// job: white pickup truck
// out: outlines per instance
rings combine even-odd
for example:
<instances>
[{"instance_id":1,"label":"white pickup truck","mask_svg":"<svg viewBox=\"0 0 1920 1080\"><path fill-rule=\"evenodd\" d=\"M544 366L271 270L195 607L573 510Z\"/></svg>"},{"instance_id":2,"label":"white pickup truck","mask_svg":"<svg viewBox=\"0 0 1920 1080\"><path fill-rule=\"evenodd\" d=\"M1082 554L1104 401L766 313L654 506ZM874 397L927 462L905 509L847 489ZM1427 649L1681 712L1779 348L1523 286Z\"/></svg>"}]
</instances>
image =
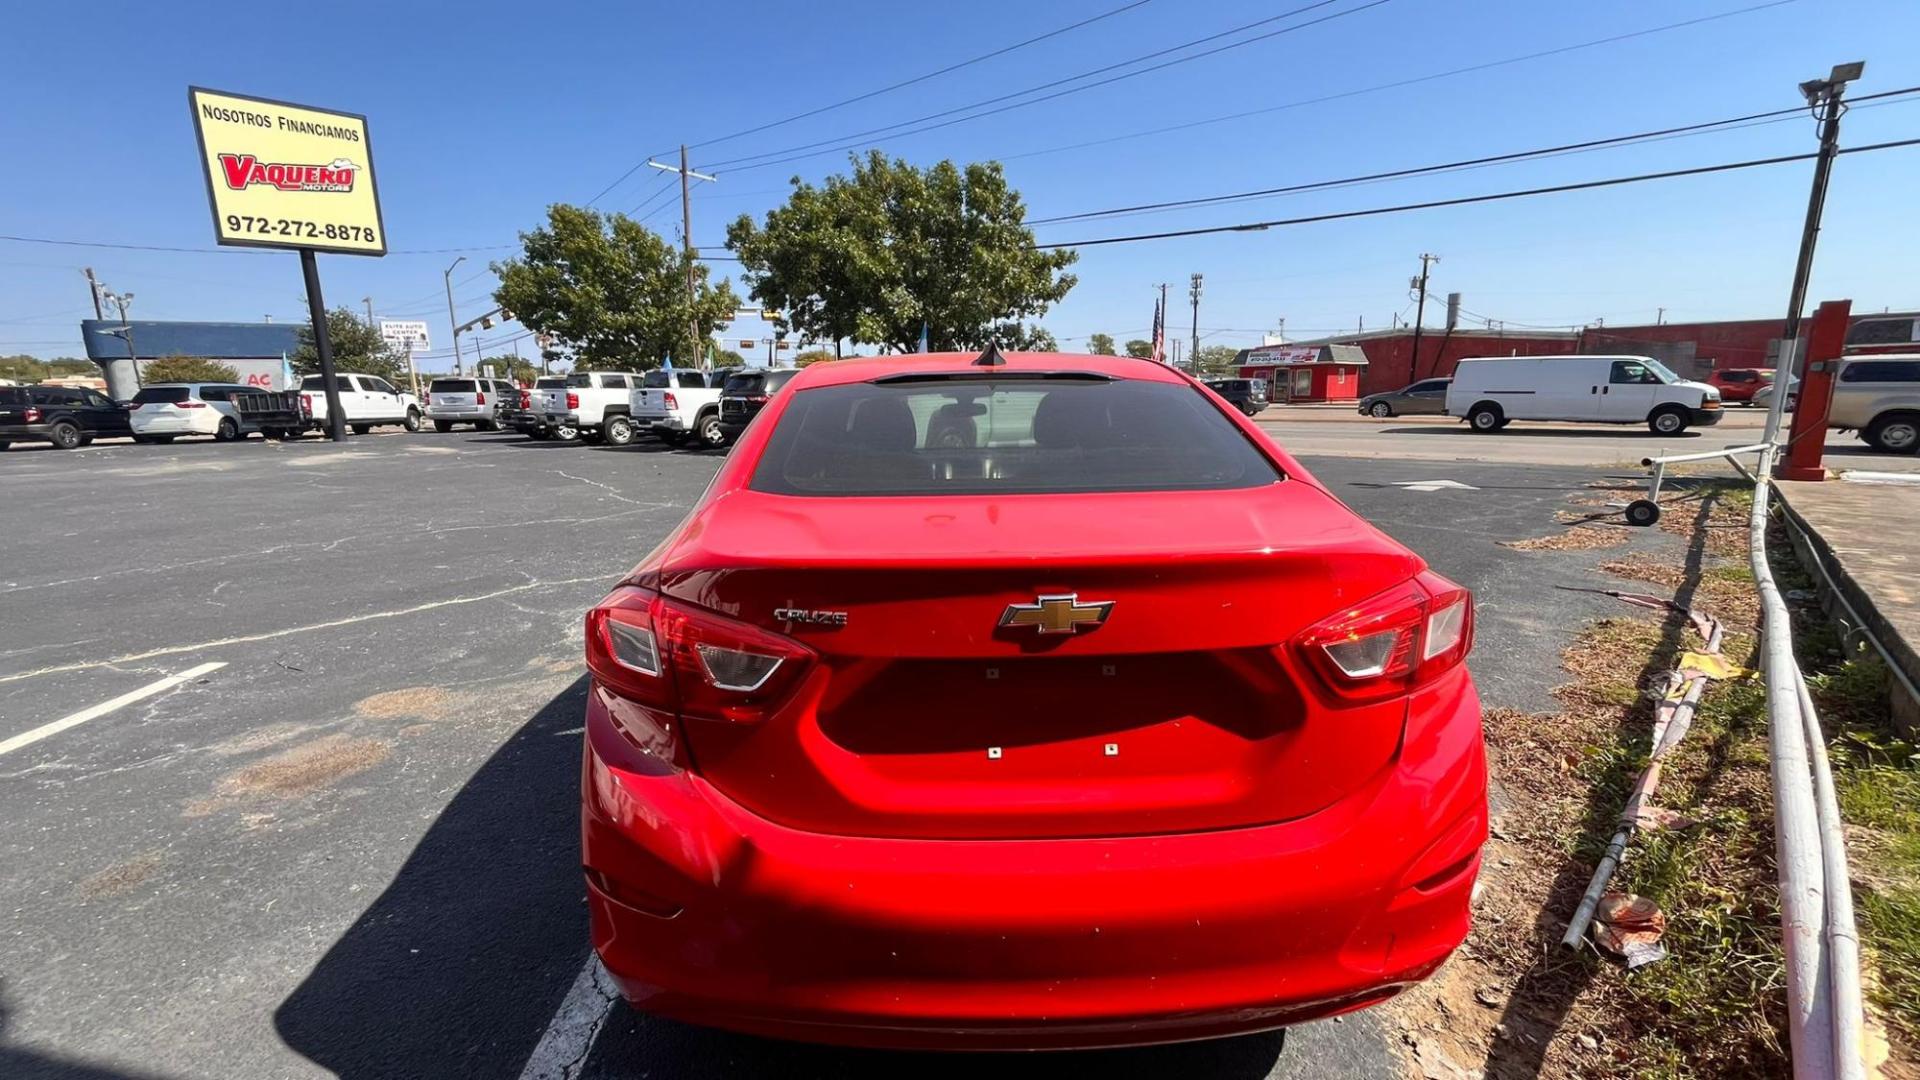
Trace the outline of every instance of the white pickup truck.
<instances>
[{"instance_id":1,"label":"white pickup truck","mask_svg":"<svg viewBox=\"0 0 1920 1080\"><path fill-rule=\"evenodd\" d=\"M719 424L719 399L727 378L735 369L720 369L709 372L676 369L670 375L661 369L648 372L641 377L641 386L632 391L630 412L635 424L673 446L682 446L694 440L707 449L725 446L727 439Z\"/></svg>"},{"instance_id":2,"label":"white pickup truck","mask_svg":"<svg viewBox=\"0 0 1920 1080\"><path fill-rule=\"evenodd\" d=\"M400 425L408 432L418 431L421 426L423 411L417 398L394 387L383 378L366 374L336 373L336 384L347 426L356 434L365 435L376 425ZM298 389L304 401L302 410L310 419L308 427L322 431L328 430L328 404L323 375L311 374L302 378Z\"/></svg>"},{"instance_id":3,"label":"white pickup truck","mask_svg":"<svg viewBox=\"0 0 1920 1080\"><path fill-rule=\"evenodd\" d=\"M640 375L626 372L577 371L566 375L563 387L533 390L530 399L530 408L543 419L554 436L567 439L565 432L571 430L587 441L603 441L612 446L625 446L632 442L637 431L630 415L630 392L640 381ZM543 437L536 428L528 433L535 439Z\"/></svg>"}]
</instances>

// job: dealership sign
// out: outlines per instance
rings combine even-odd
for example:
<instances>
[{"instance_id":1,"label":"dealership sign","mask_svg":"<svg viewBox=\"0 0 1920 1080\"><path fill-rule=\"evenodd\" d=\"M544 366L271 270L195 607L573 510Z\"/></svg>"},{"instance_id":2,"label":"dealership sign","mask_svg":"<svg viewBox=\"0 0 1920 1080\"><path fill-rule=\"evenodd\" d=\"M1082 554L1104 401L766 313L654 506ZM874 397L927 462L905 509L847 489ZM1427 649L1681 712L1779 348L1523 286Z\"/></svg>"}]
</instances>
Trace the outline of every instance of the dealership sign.
<instances>
[{"instance_id":1,"label":"dealership sign","mask_svg":"<svg viewBox=\"0 0 1920 1080\"><path fill-rule=\"evenodd\" d=\"M1316 346L1264 346L1249 350L1243 363L1249 365L1280 365L1312 363L1318 359L1321 350Z\"/></svg>"},{"instance_id":2,"label":"dealership sign","mask_svg":"<svg viewBox=\"0 0 1920 1080\"><path fill-rule=\"evenodd\" d=\"M226 245L287 248L380 256L386 254L386 237L375 185L367 122L363 116L196 88L188 90L218 243Z\"/></svg>"},{"instance_id":3,"label":"dealership sign","mask_svg":"<svg viewBox=\"0 0 1920 1080\"><path fill-rule=\"evenodd\" d=\"M390 347L404 352L425 351L430 348L427 323L421 321L381 320L379 326L380 336Z\"/></svg>"}]
</instances>

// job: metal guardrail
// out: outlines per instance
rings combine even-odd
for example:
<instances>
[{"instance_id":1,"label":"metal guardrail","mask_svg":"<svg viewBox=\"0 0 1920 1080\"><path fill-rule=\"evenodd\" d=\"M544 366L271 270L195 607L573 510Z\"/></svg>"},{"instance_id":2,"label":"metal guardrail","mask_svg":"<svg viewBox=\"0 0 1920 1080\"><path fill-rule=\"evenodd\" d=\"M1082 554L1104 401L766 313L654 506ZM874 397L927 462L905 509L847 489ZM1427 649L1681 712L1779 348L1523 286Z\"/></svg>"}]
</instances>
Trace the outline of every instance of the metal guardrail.
<instances>
[{"instance_id":1,"label":"metal guardrail","mask_svg":"<svg viewBox=\"0 0 1920 1080\"><path fill-rule=\"evenodd\" d=\"M1626 507L1629 523L1649 526L1659 519L1658 497L1667 464L1723 458L1755 484L1749 527L1750 562L1762 608L1762 673L1767 693L1770 766L1792 1064L1795 1080L1865 1080L1863 1049L1864 1012L1858 942L1842 824L1826 751L1826 741L1793 648L1790 616L1767 559L1766 533L1773 486L1772 477L1777 441L1716 451L1643 459L1651 470L1648 497ZM1759 455L1751 473L1737 459L1746 453Z\"/></svg>"}]
</instances>

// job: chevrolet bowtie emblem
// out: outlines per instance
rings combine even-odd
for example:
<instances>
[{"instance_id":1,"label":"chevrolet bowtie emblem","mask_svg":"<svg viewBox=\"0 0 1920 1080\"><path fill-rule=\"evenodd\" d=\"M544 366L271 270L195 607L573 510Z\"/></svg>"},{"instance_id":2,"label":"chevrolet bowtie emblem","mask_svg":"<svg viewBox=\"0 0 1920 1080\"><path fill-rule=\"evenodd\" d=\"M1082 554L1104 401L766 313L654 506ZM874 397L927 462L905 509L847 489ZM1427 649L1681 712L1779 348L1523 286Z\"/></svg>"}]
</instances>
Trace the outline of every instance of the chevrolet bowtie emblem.
<instances>
[{"instance_id":1,"label":"chevrolet bowtie emblem","mask_svg":"<svg viewBox=\"0 0 1920 1080\"><path fill-rule=\"evenodd\" d=\"M1033 604L1009 604L998 621L1001 627L1036 627L1041 634L1074 634L1082 628L1098 627L1104 623L1114 606L1114 602L1079 603L1077 594L1040 595Z\"/></svg>"}]
</instances>

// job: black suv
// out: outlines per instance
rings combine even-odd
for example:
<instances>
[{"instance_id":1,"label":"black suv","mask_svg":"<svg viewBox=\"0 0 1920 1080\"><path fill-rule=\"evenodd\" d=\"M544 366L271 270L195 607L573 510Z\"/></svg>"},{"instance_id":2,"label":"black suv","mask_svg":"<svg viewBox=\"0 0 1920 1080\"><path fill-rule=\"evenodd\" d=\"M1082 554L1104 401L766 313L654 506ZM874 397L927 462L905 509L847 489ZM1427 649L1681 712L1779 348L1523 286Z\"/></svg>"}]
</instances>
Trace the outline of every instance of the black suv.
<instances>
[{"instance_id":1,"label":"black suv","mask_svg":"<svg viewBox=\"0 0 1920 1080\"><path fill-rule=\"evenodd\" d=\"M1251 418L1268 405L1267 381L1263 379L1235 378L1217 378L1204 380L1206 385L1217 393L1229 403Z\"/></svg>"},{"instance_id":2,"label":"black suv","mask_svg":"<svg viewBox=\"0 0 1920 1080\"><path fill-rule=\"evenodd\" d=\"M15 441L46 441L61 449L75 449L87 445L97 437L130 437L132 433L127 408L91 388L36 386L0 387L0 450Z\"/></svg>"},{"instance_id":3,"label":"black suv","mask_svg":"<svg viewBox=\"0 0 1920 1080\"><path fill-rule=\"evenodd\" d=\"M719 425L726 443L730 444L739 436L772 396L798 373L798 369L744 369L731 374L724 384L719 402Z\"/></svg>"}]
</instances>

